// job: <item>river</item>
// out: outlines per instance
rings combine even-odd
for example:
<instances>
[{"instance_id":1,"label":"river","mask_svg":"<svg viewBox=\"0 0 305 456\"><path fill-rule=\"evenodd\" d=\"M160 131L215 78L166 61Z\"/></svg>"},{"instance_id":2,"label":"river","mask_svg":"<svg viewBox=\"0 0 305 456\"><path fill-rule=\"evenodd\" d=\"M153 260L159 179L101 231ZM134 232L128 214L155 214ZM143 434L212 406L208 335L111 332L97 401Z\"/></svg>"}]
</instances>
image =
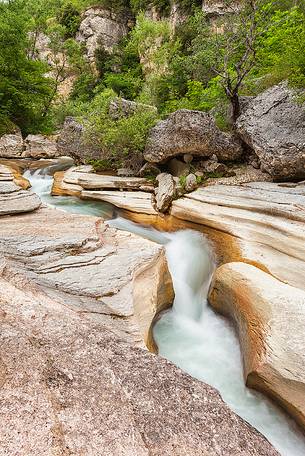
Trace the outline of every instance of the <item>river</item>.
<instances>
[{"instance_id":1,"label":"river","mask_svg":"<svg viewBox=\"0 0 305 456\"><path fill-rule=\"evenodd\" d=\"M120 217L107 221L111 225L123 230L129 231L164 245L175 291L175 300L172 309L164 313L154 326L154 335L160 354L194 377L217 388L225 402L239 415L266 436L282 456L305 456L305 438L295 423L281 410L261 394L245 387L243 378L241 354L238 340L234 329L227 320L214 312L209 306L207 300L208 289L215 266L214 253L208 240L200 233L190 230L183 230L172 233L161 232L149 227L143 227ZM26 171L24 176L31 181L33 191L37 193L46 204L71 212L99 216L110 220L114 213L113 207L106 203L85 201L72 197L51 197L50 192L53 178L43 169L34 172Z\"/></svg>"}]
</instances>

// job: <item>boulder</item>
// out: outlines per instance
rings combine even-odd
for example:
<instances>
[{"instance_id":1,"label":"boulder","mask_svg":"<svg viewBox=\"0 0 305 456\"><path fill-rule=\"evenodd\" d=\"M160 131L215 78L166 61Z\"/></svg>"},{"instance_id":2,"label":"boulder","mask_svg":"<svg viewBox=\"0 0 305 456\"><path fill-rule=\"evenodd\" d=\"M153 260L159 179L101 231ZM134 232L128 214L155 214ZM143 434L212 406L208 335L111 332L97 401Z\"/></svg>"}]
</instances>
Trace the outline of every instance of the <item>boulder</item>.
<instances>
[{"instance_id":1,"label":"boulder","mask_svg":"<svg viewBox=\"0 0 305 456\"><path fill-rule=\"evenodd\" d=\"M15 132L10 134L6 134L0 137L0 158L16 158L21 156L23 151L23 140L20 129Z\"/></svg>"},{"instance_id":2,"label":"boulder","mask_svg":"<svg viewBox=\"0 0 305 456\"><path fill-rule=\"evenodd\" d=\"M17 174L16 177L10 168L0 165L0 216L30 212L38 208L41 204L40 198L30 190L26 190L27 186L26 180L20 179Z\"/></svg>"},{"instance_id":3,"label":"boulder","mask_svg":"<svg viewBox=\"0 0 305 456\"><path fill-rule=\"evenodd\" d=\"M215 310L233 319L238 331L243 357L246 382L249 387L260 390L281 404L300 425L305 429L305 339L304 335L305 315L305 291L285 284L266 273L253 266L242 263L228 263L217 269L210 289L209 300Z\"/></svg>"},{"instance_id":4,"label":"boulder","mask_svg":"<svg viewBox=\"0 0 305 456\"><path fill-rule=\"evenodd\" d=\"M125 98L116 98L110 102L109 109L109 114L112 119L117 120L123 117L127 117L137 112L151 112L157 114L157 108L153 106L124 99Z\"/></svg>"},{"instance_id":5,"label":"boulder","mask_svg":"<svg viewBox=\"0 0 305 456\"><path fill-rule=\"evenodd\" d=\"M32 158L36 159L45 158L55 158L58 156L57 145L55 140L39 134L40 135L28 135L24 142L25 147L25 151L22 153L22 157L27 158Z\"/></svg>"},{"instance_id":6,"label":"boulder","mask_svg":"<svg viewBox=\"0 0 305 456\"><path fill-rule=\"evenodd\" d=\"M189 173L190 169L190 165L176 158L172 158L174 159L170 159L167 163L167 168L170 173L171 174L175 177L178 177L185 176Z\"/></svg>"},{"instance_id":7,"label":"boulder","mask_svg":"<svg viewBox=\"0 0 305 456\"><path fill-rule=\"evenodd\" d=\"M275 180L286 179L300 179L305 177L305 112L304 107L295 100L296 95L288 87L286 83L282 83L267 90L249 102L247 108L237 120L237 130L242 140L251 147L259 159L262 170L267 171Z\"/></svg>"},{"instance_id":8,"label":"boulder","mask_svg":"<svg viewBox=\"0 0 305 456\"><path fill-rule=\"evenodd\" d=\"M173 200L176 195L176 189L175 182L171 174L165 173L160 173L157 177L158 186L156 190L156 207L159 212L166 212L169 208Z\"/></svg>"},{"instance_id":9,"label":"boulder","mask_svg":"<svg viewBox=\"0 0 305 456\"><path fill-rule=\"evenodd\" d=\"M188 192L190 192L196 189L197 187L197 179L195 174L191 173L186 177L185 184L185 190Z\"/></svg>"},{"instance_id":10,"label":"boulder","mask_svg":"<svg viewBox=\"0 0 305 456\"><path fill-rule=\"evenodd\" d=\"M90 137L90 140L86 135L85 128L82 124L78 122L72 117L66 117L64 124L57 141L57 148L59 155L69 156L73 158L76 163L82 163L89 159L96 159L100 158L100 147L94 139Z\"/></svg>"},{"instance_id":11,"label":"boulder","mask_svg":"<svg viewBox=\"0 0 305 456\"><path fill-rule=\"evenodd\" d=\"M254 265L271 274L278 279L293 286L305 290L305 232L304 228L305 218L305 183L289 187L270 182L253 182L240 185L223 185L217 184L200 188L193 192L187 194L182 198L172 201L171 215L181 220L196 223L214 242L218 254L219 262L243 261Z\"/></svg>"},{"instance_id":12,"label":"boulder","mask_svg":"<svg viewBox=\"0 0 305 456\"><path fill-rule=\"evenodd\" d=\"M207 455L220 456L226 455L243 456L280 456L263 436L229 409L215 389L191 377L166 360L134 346L117 333L116 327L125 325L125 319L109 315L107 328L103 312L107 308L99 301L90 309L86 309L87 300L80 301L77 294L66 297L57 290L47 288L37 283L5 261L0 262L0 325L0 431L1 435L0 450L1 454L25 456L58 455L92 455L103 454L109 456L145 456L149 454L159 456L186 455L199 456ZM65 242L69 243L69 227L62 231L62 223L56 226L49 211L49 219L60 236L61 242L57 242L57 255L62 254ZM45 245L37 246L36 253L43 257ZM85 231L91 236L87 231L88 222L87 217L79 217L85 221ZM24 233L23 239L33 239L33 235ZM113 276L118 273L120 269L113 269ZM81 230L81 223L77 223L79 234ZM79 300L79 309L74 305ZM39 236L38 243L44 238Z\"/></svg>"},{"instance_id":13,"label":"boulder","mask_svg":"<svg viewBox=\"0 0 305 456\"><path fill-rule=\"evenodd\" d=\"M99 7L93 7L86 10L83 14L82 20L76 38L77 41L84 44L86 48L88 60L91 62L95 62L95 51L102 45L105 50L111 52L114 46L118 44L121 39L129 32L128 22L129 18L125 15L125 19L122 15L117 14L110 9L106 9Z\"/></svg>"},{"instance_id":14,"label":"boulder","mask_svg":"<svg viewBox=\"0 0 305 456\"><path fill-rule=\"evenodd\" d=\"M182 109L173 113L166 119L158 122L156 126L152 128L149 134L145 151L144 157L148 162L157 163L163 163L178 155L190 154L196 157L209 157L215 154L220 161L235 160L241 157L243 151L241 145L237 139L229 133L225 133L219 130L213 117L209 114L204 112Z\"/></svg>"}]
</instances>

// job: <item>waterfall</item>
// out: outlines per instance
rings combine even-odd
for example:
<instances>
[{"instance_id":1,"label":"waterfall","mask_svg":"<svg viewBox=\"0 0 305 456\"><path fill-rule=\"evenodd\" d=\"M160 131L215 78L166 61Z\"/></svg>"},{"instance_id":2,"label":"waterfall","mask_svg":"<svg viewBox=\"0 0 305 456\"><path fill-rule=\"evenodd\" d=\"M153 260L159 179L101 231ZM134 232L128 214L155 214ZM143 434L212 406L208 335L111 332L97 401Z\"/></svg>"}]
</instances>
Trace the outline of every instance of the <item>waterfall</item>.
<instances>
[{"instance_id":1,"label":"waterfall","mask_svg":"<svg viewBox=\"0 0 305 456\"><path fill-rule=\"evenodd\" d=\"M217 388L225 401L235 412L266 436L283 456L305 456L305 439L297 426L288 416L261 394L245 387L239 342L233 328L227 320L215 313L208 305L207 298L211 277L215 267L213 250L208 240L200 233L190 230L184 230L171 233L160 232L150 227L144 227L120 217L106 222L111 226L137 234L165 246L168 263L175 291L175 299L172 309L164 313L155 325L154 335L160 354L170 360L192 376ZM34 173L27 171L24 175L31 181L33 189L44 202L67 211L112 218L112 207L101 202L85 201L71 197L50 197L52 179L47 173L39 170Z\"/></svg>"}]
</instances>

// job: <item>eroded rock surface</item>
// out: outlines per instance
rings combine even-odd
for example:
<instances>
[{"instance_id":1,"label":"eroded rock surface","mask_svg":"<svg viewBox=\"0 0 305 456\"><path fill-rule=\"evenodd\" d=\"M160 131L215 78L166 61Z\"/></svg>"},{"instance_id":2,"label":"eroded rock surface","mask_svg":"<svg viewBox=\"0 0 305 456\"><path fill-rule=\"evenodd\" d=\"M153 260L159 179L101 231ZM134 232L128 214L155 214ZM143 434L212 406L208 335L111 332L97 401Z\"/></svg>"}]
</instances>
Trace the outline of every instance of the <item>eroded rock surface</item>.
<instances>
[{"instance_id":1,"label":"eroded rock surface","mask_svg":"<svg viewBox=\"0 0 305 456\"><path fill-rule=\"evenodd\" d=\"M35 211L41 204L40 198L30 190L26 190L28 182L16 173L15 175L9 167L0 164L0 216Z\"/></svg>"},{"instance_id":2,"label":"eroded rock surface","mask_svg":"<svg viewBox=\"0 0 305 456\"><path fill-rule=\"evenodd\" d=\"M183 220L200 224L201 228L214 238L216 246L220 246L219 256L227 261L243 261L257 265L264 270L269 272L280 280L305 290L305 232L304 228L305 216L305 184L296 184L292 187L270 182L254 182L240 185L216 185L200 188L173 202L171 211L171 215Z\"/></svg>"},{"instance_id":3,"label":"eroded rock surface","mask_svg":"<svg viewBox=\"0 0 305 456\"><path fill-rule=\"evenodd\" d=\"M124 232L119 232L104 225L101 220L94 217L75 215L52 209L42 208L38 212L20 217L2 218L0 222L0 253L13 263L18 265L18 269L23 271L38 284L48 289L52 295L57 290L64 294L62 298L70 308L76 307L77 311L91 313L96 318L101 317L102 322L111 320L112 316L118 319L113 328L118 330L120 335L142 344L134 315L132 291L132 281L134 272L145 264L155 261L164 252L159 245Z\"/></svg>"},{"instance_id":4,"label":"eroded rock surface","mask_svg":"<svg viewBox=\"0 0 305 456\"><path fill-rule=\"evenodd\" d=\"M57 145L55 139L51 139L45 136L38 134L40 135L28 135L24 142L25 146L25 150L22 155L22 157L39 159L42 158L54 158L58 156Z\"/></svg>"},{"instance_id":5,"label":"eroded rock surface","mask_svg":"<svg viewBox=\"0 0 305 456\"><path fill-rule=\"evenodd\" d=\"M100 157L100 149L98 145L93 141L95 140L88 141L86 137L85 128L82 124L78 122L72 117L66 117L63 127L58 138L57 144L57 148L60 155L69 156L73 158L76 163L83 163L87 159L92 158L96 159Z\"/></svg>"},{"instance_id":6,"label":"eroded rock surface","mask_svg":"<svg viewBox=\"0 0 305 456\"><path fill-rule=\"evenodd\" d=\"M23 140L20 129L19 130L15 132L10 134L6 134L0 137L0 157L3 158L9 158L20 157L23 151Z\"/></svg>"},{"instance_id":7,"label":"eroded rock surface","mask_svg":"<svg viewBox=\"0 0 305 456\"><path fill-rule=\"evenodd\" d=\"M0 297L2 332L1 330L2 387L0 391L2 450L8 454L32 455L71 454L97 454L101 447L106 455L145 456L150 453L161 456L171 455L174 447L177 454L207 455L212 453L216 455L231 454L247 456L274 456L278 454L263 437L230 411L215 390L191 378L169 363L146 352L132 347L98 324L93 324L41 293L21 276L11 278L8 270L1 279L1 290L5 285L6 293Z\"/></svg>"},{"instance_id":8,"label":"eroded rock surface","mask_svg":"<svg viewBox=\"0 0 305 456\"><path fill-rule=\"evenodd\" d=\"M127 24L129 18L125 19L123 15L116 14L109 9L106 9L98 7L90 8L83 14L83 18L79 28L79 31L76 38L80 43L84 43L86 47L88 59L93 63L95 59L95 52L99 46L103 46L107 51L111 51L114 45L118 44L121 39L128 33L129 29Z\"/></svg>"},{"instance_id":9,"label":"eroded rock surface","mask_svg":"<svg viewBox=\"0 0 305 456\"><path fill-rule=\"evenodd\" d=\"M216 310L233 319L237 327L242 349L246 381L248 386L258 389L275 399L305 428L305 339L304 335L305 315L305 291L283 283L266 273L253 266L242 263L229 263L218 268L214 276L209 298L211 303Z\"/></svg>"},{"instance_id":10,"label":"eroded rock surface","mask_svg":"<svg viewBox=\"0 0 305 456\"><path fill-rule=\"evenodd\" d=\"M156 179L158 183L158 187L156 189L156 207L158 211L162 212L166 212L169 208L176 194L176 188L174 179L172 175L167 173L160 173Z\"/></svg>"},{"instance_id":11,"label":"eroded rock surface","mask_svg":"<svg viewBox=\"0 0 305 456\"><path fill-rule=\"evenodd\" d=\"M305 112L304 107L294 99L297 95L288 88L286 82L269 89L250 101L246 109L238 119L237 124L237 128L238 132L244 141L252 148L259 159L261 164L261 168L277 179L296 179L305 177Z\"/></svg>"},{"instance_id":12,"label":"eroded rock surface","mask_svg":"<svg viewBox=\"0 0 305 456\"><path fill-rule=\"evenodd\" d=\"M151 129L147 142L144 157L148 162L157 163L162 163L178 155L190 154L194 156L209 157L214 154L221 160L234 160L238 158L242 155L242 148L238 140L229 134L221 132L216 125L213 117L205 112L182 109L171 114L168 118L157 123L157 125Z\"/></svg>"}]
</instances>

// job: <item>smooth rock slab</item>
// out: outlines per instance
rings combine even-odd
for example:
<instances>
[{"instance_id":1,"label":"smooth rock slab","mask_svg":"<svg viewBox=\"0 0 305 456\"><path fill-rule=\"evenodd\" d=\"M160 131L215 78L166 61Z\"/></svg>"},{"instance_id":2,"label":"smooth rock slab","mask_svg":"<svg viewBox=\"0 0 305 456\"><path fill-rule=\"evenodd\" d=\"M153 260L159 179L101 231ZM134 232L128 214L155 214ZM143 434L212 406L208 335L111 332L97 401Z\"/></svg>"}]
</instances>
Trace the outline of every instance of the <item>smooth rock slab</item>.
<instances>
[{"instance_id":1,"label":"smooth rock slab","mask_svg":"<svg viewBox=\"0 0 305 456\"><path fill-rule=\"evenodd\" d=\"M29 190L23 190L21 186L17 185L16 181L26 188L28 183L24 178L20 177L18 173L14 173L9 167L0 164L0 215L8 215L34 211L41 205L40 198L36 194Z\"/></svg>"},{"instance_id":2,"label":"smooth rock slab","mask_svg":"<svg viewBox=\"0 0 305 456\"><path fill-rule=\"evenodd\" d=\"M270 396L278 402L305 428L305 337L304 333L305 321L305 291L285 284L255 267L242 263L229 263L218 268L214 276L209 297L210 302L217 311L233 319L238 331L242 350L245 374L247 385L261 391Z\"/></svg>"},{"instance_id":3,"label":"smooth rock slab","mask_svg":"<svg viewBox=\"0 0 305 456\"><path fill-rule=\"evenodd\" d=\"M37 285L1 261L0 272L0 435L0 453L4 455L35 456L102 455L113 456L191 456L278 456L277 452L264 437L231 411L223 402L216 390L184 373L167 361L139 348L132 347L99 322L88 319L86 314L74 311L70 306L59 298L50 297Z\"/></svg>"},{"instance_id":4,"label":"smooth rock slab","mask_svg":"<svg viewBox=\"0 0 305 456\"><path fill-rule=\"evenodd\" d=\"M83 190L81 193L81 198L87 199L100 200L114 205L114 206L134 212L153 215L156 215L157 213L152 204L152 195L146 192L134 191L127 192L113 191L87 191Z\"/></svg>"},{"instance_id":5,"label":"smooth rock slab","mask_svg":"<svg viewBox=\"0 0 305 456\"><path fill-rule=\"evenodd\" d=\"M254 182L237 186L215 185L199 189L172 203L171 215L183 220L196 223L213 235L216 243L222 246L220 254L226 253L227 261L242 261L253 264L270 273L280 280L305 290L305 224L305 184L300 184L292 188L269 182ZM227 237L225 241L221 241L225 235Z\"/></svg>"},{"instance_id":6,"label":"smooth rock slab","mask_svg":"<svg viewBox=\"0 0 305 456\"><path fill-rule=\"evenodd\" d=\"M156 276L160 267L163 272L164 280L169 277L169 271L164 266L164 252L162 247L152 242L131 234L115 230L103 224L102 220L95 217L70 214L56 209L43 208L36 212L19 217L5 217L0 220L0 253L33 281L43 287L44 291L57 299L59 298L70 308L86 314L110 327L119 335L142 346L143 340L134 311L133 278L138 269L151 264ZM138 303L138 308L144 306L158 308L158 284L156 288L152 286L147 298ZM160 308L172 304L172 286L169 278L160 298ZM147 320L147 332L152 322Z\"/></svg>"},{"instance_id":7,"label":"smooth rock slab","mask_svg":"<svg viewBox=\"0 0 305 456\"><path fill-rule=\"evenodd\" d=\"M104 175L81 171L78 171L78 168L73 168L67 171L66 171L63 177L63 183L79 185L86 190L96 189L94 190L105 189L121 189L128 190L126 189L137 190L142 190L143 188L152 192L154 188L151 182L144 178L134 177L123 177L107 175Z\"/></svg>"}]
</instances>

